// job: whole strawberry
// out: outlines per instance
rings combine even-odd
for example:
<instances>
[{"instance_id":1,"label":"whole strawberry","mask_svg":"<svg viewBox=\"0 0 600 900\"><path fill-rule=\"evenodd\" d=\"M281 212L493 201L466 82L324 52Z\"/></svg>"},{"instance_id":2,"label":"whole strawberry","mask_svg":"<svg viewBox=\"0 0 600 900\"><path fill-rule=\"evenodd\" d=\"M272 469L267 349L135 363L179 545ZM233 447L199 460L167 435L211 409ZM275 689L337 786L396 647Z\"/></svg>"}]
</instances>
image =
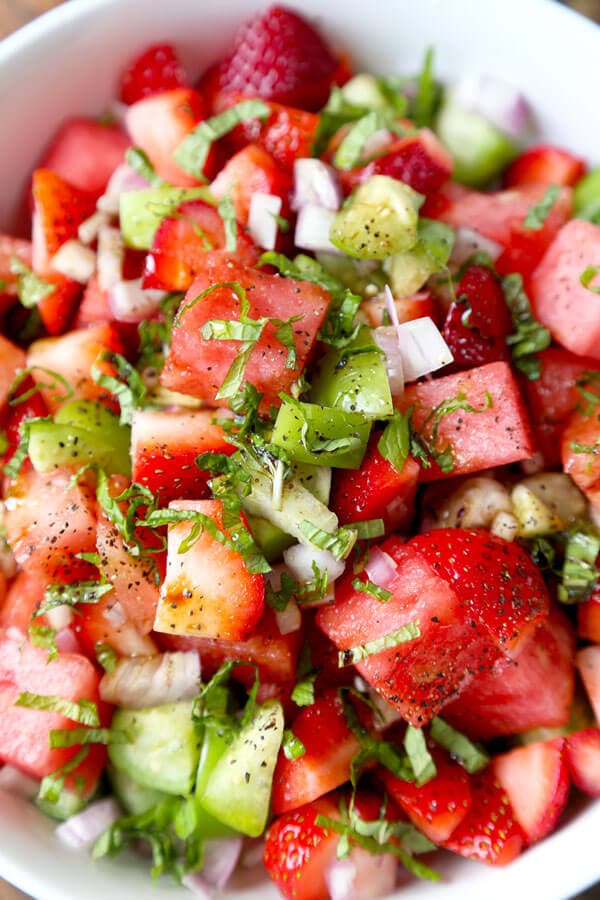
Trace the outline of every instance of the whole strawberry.
<instances>
[{"instance_id":1,"label":"whole strawberry","mask_svg":"<svg viewBox=\"0 0 600 900\"><path fill-rule=\"evenodd\" d=\"M316 110L325 105L337 65L337 61L323 40L305 19L284 7L275 5L246 22L238 31L232 53L220 66L219 88L223 91L235 91L307 110Z\"/></svg>"}]
</instances>

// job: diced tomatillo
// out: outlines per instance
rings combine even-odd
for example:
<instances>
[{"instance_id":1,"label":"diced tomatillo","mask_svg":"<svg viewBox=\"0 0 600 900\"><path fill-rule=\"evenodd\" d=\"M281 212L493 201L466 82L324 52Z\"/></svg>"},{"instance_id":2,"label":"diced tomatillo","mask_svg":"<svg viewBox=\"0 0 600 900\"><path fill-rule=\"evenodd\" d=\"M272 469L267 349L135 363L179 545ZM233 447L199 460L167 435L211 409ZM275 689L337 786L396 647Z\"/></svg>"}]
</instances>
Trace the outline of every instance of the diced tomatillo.
<instances>
[{"instance_id":1,"label":"diced tomatillo","mask_svg":"<svg viewBox=\"0 0 600 900\"><path fill-rule=\"evenodd\" d=\"M277 416L271 440L275 445L284 449L291 459L298 462L342 468L358 468L364 455L370 431L371 424L362 414L323 406L313 403L303 403L285 398Z\"/></svg>"},{"instance_id":2,"label":"diced tomatillo","mask_svg":"<svg viewBox=\"0 0 600 900\"><path fill-rule=\"evenodd\" d=\"M168 185L164 185L159 187L121 193L119 211L121 232L126 245L134 249L147 250L151 248L155 233L162 220L174 212L181 203L195 199L202 199L208 202L214 202L209 190L205 187L181 188Z\"/></svg>"}]
</instances>

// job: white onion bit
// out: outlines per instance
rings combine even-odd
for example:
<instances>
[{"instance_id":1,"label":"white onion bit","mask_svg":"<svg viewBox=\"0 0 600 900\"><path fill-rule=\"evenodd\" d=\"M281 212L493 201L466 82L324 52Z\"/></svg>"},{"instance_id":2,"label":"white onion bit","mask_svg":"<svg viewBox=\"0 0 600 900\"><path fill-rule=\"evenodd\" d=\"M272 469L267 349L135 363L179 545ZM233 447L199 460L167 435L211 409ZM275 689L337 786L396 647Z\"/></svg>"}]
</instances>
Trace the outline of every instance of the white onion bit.
<instances>
[{"instance_id":1,"label":"white onion bit","mask_svg":"<svg viewBox=\"0 0 600 900\"><path fill-rule=\"evenodd\" d=\"M335 860L329 867L326 872L326 880L327 886L331 900L358 900L354 887L356 875L356 869L352 861L348 858L340 860Z\"/></svg>"},{"instance_id":2,"label":"white onion bit","mask_svg":"<svg viewBox=\"0 0 600 900\"><path fill-rule=\"evenodd\" d=\"M113 671L105 674L100 683L100 696L106 702L133 709L155 706L194 698L199 691L201 674L200 659L196 651L177 651L145 657L120 659Z\"/></svg>"},{"instance_id":3,"label":"white onion bit","mask_svg":"<svg viewBox=\"0 0 600 900\"><path fill-rule=\"evenodd\" d=\"M489 76L478 77L465 77L454 84L450 91L452 101L466 110L477 113L502 132L515 139L524 138L530 122L530 110L524 95L513 86L499 79Z\"/></svg>"},{"instance_id":4,"label":"white onion bit","mask_svg":"<svg viewBox=\"0 0 600 900\"><path fill-rule=\"evenodd\" d=\"M402 364L405 380L409 382L435 371L453 361L453 356L441 333L430 317L423 317L400 324L397 329L399 339Z\"/></svg>"},{"instance_id":5,"label":"white onion bit","mask_svg":"<svg viewBox=\"0 0 600 900\"><path fill-rule=\"evenodd\" d=\"M380 349L384 352L386 361L386 369L391 393L393 397L401 396L404 390L404 372L402 362L402 356L400 348L398 344L398 333L396 327L392 326L380 326L373 330L373 336L376 343Z\"/></svg>"},{"instance_id":6,"label":"white onion bit","mask_svg":"<svg viewBox=\"0 0 600 900\"><path fill-rule=\"evenodd\" d=\"M121 280L125 251L123 239L120 229L106 226L99 230L98 237L97 262L97 269L98 283L101 290L109 291L115 284Z\"/></svg>"},{"instance_id":7,"label":"white onion bit","mask_svg":"<svg viewBox=\"0 0 600 900\"><path fill-rule=\"evenodd\" d=\"M396 576L398 571L396 563L391 556L384 551L377 547L373 547L370 551L369 558L364 570L370 581L385 589L392 583Z\"/></svg>"},{"instance_id":8,"label":"white onion bit","mask_svg":"<svg viewBox=\"0 0 600 900\"><path fill-rule=\"evenodd\" d=\"M281 213L282 201L280 196L257 192L252 195L250 206L248 222L248 230L255 243L266 250L273 250L276 244L278 229L277 217Z\"/></svg>"},{"instance_id":9,"label":"white onion bit","mask_svg":"<svg viewBox=\"0 0 600 900\"><path fill-rule=\"evenodd\" d=\"M330 230L336 215L334 211L315 204L307 204L300 209L297 220L294 241L297 247L302 249L339 255L342 253L330 241Z\"/></svg>"},{"instance_id":10,"label":"white onion bit","mask_svg":"<svg viewBox=\"0 0 600 900\"><path fill-rule=\"evenodd\" d=\"M78 238L83 244L88 245L93 243L97 238L101 228L109 225L111 216L107 213L98 210L81 223L78 229Z\"/></svg>"},{"instance_id":11,"label":"white onion bit","mask_svg":"<svg viewBox=\"0 0 600 900\"><path fill-rule=\"evenodd\" d=\"M71 608L68 604L62 604L47 611L46 616L49 626L58 632L62 629L67 628L73 623L73 612Z\"/></svg>"},{"instance_id":12,"label":"white onion bit","mask_svg":"<svg viewBox=\"0 0 600 900\"><path fill-rule=\"evenodd\" d=\"M292 206L294 210L299 210L308 205L313 205L334 211L339 210L342 200L342 191L336 171L330 166L321 160L314 158L300 158L294 162L294 191Z\"/></svg>"},{"instance_id":13,"label":"white onion bit","mask_svg":"<svg viewBox=\"0 0 600 900\"><path fill-rule=\"evenodd\" d=\"M81 812L69 818L55 829L56 836L62 843L74 849L86 849L91 847L105 830L111 826L122 814L121 810L114 798L110 797L91 804Z\"/></svg>"},{"instance_id":14,"label":"white onion bit","mask_svg":"<svg viewBox=\"0 0 600 900\"><path fill-rule=\"evenodd\" d=\"M116 321L136 324L154 315L160 309L160 301L165 295L163 291L151 289L143 289L141 279L118 280L111 285L108 294L109 306Z\"/></svg>"},{"instance_id":15,"label":"white onion bit","mask_svg":"<svg viewBox=\"0 0 600 900\"><path fill-rule=\"evenodd\" d=\"M373 900L390 894L395 889L398 864L393 854L373 854L359 847L354 847L346 859L333 861L326 873L326 880L331 900L363 900L368 897Z\"/></svg>"},{"instance_id":16,"label":"white onion bit","mask_svg":"<svg viewBox=\"0 0 600 900\"><path fill-rule=\"evenodd\" d=\"M104 193L97 201L97 209L110 215L118 215L120 199L121 194L128 191L133 191L143 189L148 187L148 182L131 168L127 163L123 163L116 168L110 178Z\"/></svg>"},{"instance_id":17,"label":"white onion bit","mask_svg":"<svg viewBox=\"0 0 600 900\"><path fill-rule=\"evenodd\" d=\"M69 626L58 630L55 638L57 650L62 653L81 653L81 647L75 634Z\"/></svg>"},{"instance_id":18,"label":"white onion bit","mask_svg":"<svg viewBox=\"0 0 600 900\"><path fill-rule=\"evenodd\" d=\"M275 613L278 628L281 635L285 635L300 630L302 622L301 612L296 602L290 598L284 610L276 610Z\"/></svg>"},{"instance_id":19,"label":"white onion bit","mask_svg":"<svg viewBox=\"0 0 600 900\"><path fill-rule=\"evenodd\" d=\"M393 136L388 129L379 129L371 134L366 140L363 145L361 156L364 160L382 154L388 150L393 140Z\"/></svg>"},{"instance_id":20,"label":"white onion bit","mask_svg":"<svg viewBox=\"0 0 600 900\"><path fill-rule=\"evenodd\" d=\"M465 227L458 227L455 232L455 238L450 259L452 265L461 266L475 253L484 253L488 255L494 263L501 254L503 250L503 246L491 239L486 237L479 232L473 229Z\"/></svg>"},{"instance_id":21,"label":"white onion bit","mask_svg":"<svg viewBox=\"0 0 600 900\"><path fill-rule=\"evenodd\" d=\"M87 283L94 273L96 265L96 255L94 251L77 240L72 239L65 242L54 255L50 262L51 268L69 278L82 284Z\"/></svg>"},{"instance_id":22,"label":"white onion bit","mask_svg":"<svg viewBox=\"0 0 600 900\"><path fill-rule=\"evenodd\" d=\"M327 571L329 585L342 575L345 569L344 561L336 559L330 551L317 549L300 544L296 544L284 551L283 556L286 565L295 579L301 583L309 583L315 581L313 562L320 572Z\"/></svg>"}]
</instances>

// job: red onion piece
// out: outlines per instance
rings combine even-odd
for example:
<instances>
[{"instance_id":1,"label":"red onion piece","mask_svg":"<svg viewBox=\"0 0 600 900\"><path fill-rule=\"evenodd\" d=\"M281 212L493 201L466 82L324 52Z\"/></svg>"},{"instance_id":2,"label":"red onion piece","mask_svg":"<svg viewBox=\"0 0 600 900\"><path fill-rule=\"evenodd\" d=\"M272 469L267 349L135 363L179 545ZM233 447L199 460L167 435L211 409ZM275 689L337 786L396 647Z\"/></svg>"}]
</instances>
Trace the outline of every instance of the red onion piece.
<instances>
[{"instance_id":1,"label":"red onion piece","mask_svg":"<svg viewBox=\"0 0 600 900\"><path fill-rule=\"evenodd\" d=\"M300 544L296 544L284 551L283 555L285 563L293 576L301 583L308 583L314 581L315 577L313 563L322 571L326 570L328 574L328 583L330 584L340 577L345 569L345 563L337 559L328 550L320 550Z\"/></svg>"},{"instance_id":2,"label":"red onion piece","mask_svg":"<svg viewBox=\"0 0 600 900\"><path fill-rule=\"evenodd\" d=\"M244 840L240 837L223 840L206 840L203 847L203 864L201 872L203 878L209 885L213 886L219 891L223 891L235 869L241 853Z\"/></svg>"},{"instance_id":3,"label":"red onion piece","mask_svg":"<svg viewBox=\"0 0 600 900\"><path fill-rule=\"evenodd\" d=\"M58 631L55 637L57 649L62 653L77 653L81 652L81 647L77 638L77 637L71 628L66 627Z\"/></svg>"},{"instance_id":4,"label":"red onion piece","mask_svg":"<svg viewBox=\"0 0 600 900\"><path fill-rule=\"evenodd\" d=\"M248 222L248 231L256 244L266 250L273 250L276 244L278 229L278 225L276 217L280 214L282 206L282 200L280 196L259 192L252 194Z\"/></svg>"},{"instance_id":5,"label":"red onion piece","mask_svg":"<svg viewBox=\"0 0 600 900\"><path fill-rule=\"evenodd\" d=\"M513 139L520 139L524 137L528 129L530 118L529 106L524 95L513 86L499 79L485 76L463 78L452 86L450 92L453 101L465 109L479 114L495 127Z\"/></svg>"},{"instance_id":6,"label":"red onion piece","mask_svg":"<svg viewBox=\"0 0 600 900\"><path fill-rule=\"evenodd\" d=\"M451 261L455 266L460 266L468 260L473 254L481 252L486 253L494 263L503 251L503 247L498 243L486 237L476 230L464 227L458 227L455 232L455 238L451 255Z\"/></svg>"},{"instance_id":7,"label":"red onion piece","mask_svg":"<svg viewBox=\"0 0 600 900\"><path fill-rule=\"evenodd\" d=\"M430 317L424 317L399 324L398 329L404 375L407 382L413 381L422 376L431 373L453 361L453 356L441 333Z\"/></svg>"},{"instance_id":8,"label":"red onion piece","mask_svg":"<svg viewBox=\"0 0 600 900\"><path fill-rule=\"evenodd\" d=\"M342 191L336 171L330 166L321 160L314 158L302 158L296 160L294 164L294 193L291 207L295 210L299 210L308 205L313 205L334 211L339 210L342 200Z\"/></svg>"},{"instance_id":9,"label":"red onion piece","mask_svg":"<svg viewBox=\"0 0 600 900\"><path fill-rule=\"evenodd\" d=\"M388 129L379 129L371 134L366 140L363 146L361 156L364 159L383 154L389 147L393 141L393 137L391 133Z\"/></svg>"},{"instance_id":10,"label":"red onion piece","mask_svg":"<svg viewBox=\"0 0 600 900\"><path fill-rule=\"evenodd\" d=\"M393 326L380 326L373 330L373 336L376 343L380 349L384 352L386 360L386 368L391 392L394 397L401 396L404 390L404 372L402 362L402 354L398 342L398 333L396 328Z\"/></svg>"},{"instance_id":11,"label":"red onion piece","mask_svg":"<svg viewBox=\"0 0 600 900\"><path fill-rule=\"evenodd\" d=\"M116 321L136 324L154 315L159 310L160 300L165 296L163 291L142 288L140 279L124 281L120 280L113 284L109 290L109 306Z\"/></svg>"},{"instance_id":12,"label":"red onion piece","mask_svg":"<svg viewBox=\"0 0 600 900\"><path fill-rule=\"evenodd\" d=\"M368 897L372 900L388 895L393 891L396 884L397 860L392 854L373 854L359 847L354 847L348 858L334 861L327 870L326 878L331 900L363 900Z\"/></svg>"},{"instance_id":13,"label":"red onion piece","mask_svg":"<svg viewBox=\"0 0 600 900\"><path fill-rule=\"evenodd\" d=\"M332 244L329 237L331 226L336 216L336 212L315 204L306 204L299 211L295 230L294 241L298 248L318 252L340 255L341 251Z\"/></svg>"},{"instance_id":14,"label":"red onion piece","mask_svg":"<svg viewBox=\"0 0 600 900\"><path fill-rule=\"evenodd\" d=\"M183 876L182 880L182 884L195 895L203 900L212 900L214 895L212 889L204 879L200 873L194 873Z\"/></svg>"},{"instance_id":15,"label":"red onion piece","mask_svg":"<svg viewBox=\"0 0 600 900\"><path fill-rule=\"evenodd\" d=\"M119 806L114 798L110 797L91 804L81 812L69 818L55 829L56 836L64 844L74 849L86 849L92 846L104 831L112 825L122 814Z\"/></svg>"},{"instance_id":16,"label":"red onion piece","mask_svg":"<svg viewBox=\"0 0 600 900\"><path fill-rule=\"evenodd\" d=\"M368 561L364 569L370 581L383 588L387 588L394 580L397 574L397 565L391 556L377 547L373 547L370 552Z\"/></svg>"}]
</instances>

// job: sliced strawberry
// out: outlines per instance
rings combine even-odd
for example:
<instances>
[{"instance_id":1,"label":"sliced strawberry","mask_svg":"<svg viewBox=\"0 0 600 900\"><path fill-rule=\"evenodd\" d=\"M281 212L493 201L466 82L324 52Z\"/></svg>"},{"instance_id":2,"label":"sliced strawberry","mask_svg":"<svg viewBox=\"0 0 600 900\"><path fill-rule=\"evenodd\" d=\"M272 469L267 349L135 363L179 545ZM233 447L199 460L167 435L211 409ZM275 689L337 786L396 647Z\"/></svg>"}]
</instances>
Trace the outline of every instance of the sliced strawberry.
<instances>
[{"instance_id":1,"label":"sliced strawberry","mask_svg":"<svg viewBox=\"0 0 600 900\"><path fill-rule=\"evenodd\" d=\"M35 262L38 257L49 260L67 240L76 237L79 225L95 211L96 199L94 195L82 190L66 181L59 175L48 169L36 169L33 174L32 186L35 216L39 225L39 233L34 228L34 248L33 252L34 266L38 269ZM40 246L36 248L38 237Z\"/></svg>"},{"instance_id":2,"label":"sliced strawberry","mask_svg":"<svg viewBox=\"0 0 600 900\"><path fill-rule=\"evenodd\" d=\"M386 533L407 529L414 514L414 503L420 470L418 464L408 456L400 472L381 455L377 446L381 433L373 434L359 470L334 470L330 507L338 516L340 524L346 524L357 521L382 518L384 522Z\"/></svg>"},{"instance_id":3,"label":"sliced strawberry","mask_svg":"<svg viewBox=\"0 0 600 900\"><path fill-rule=\"evenodd\" d=\"M292 733L304 746L305 752L295 759L289 759L280 751L273 782L272 808L275 816L297 808L325 794L350 780L350 767L352 759L359 750L358 740L348 726L342 702L337 691L333 689L299 712L290 726Z\"/></svg>"},{"instance_id":4,"label":"sliced strawberry","mask_svg":"<svg viewBox=\"0 0 600 900\"><path fill-rule=\"evenodd\" d=\"M564 754L565 739L557 738L552 740L536 742L510 751L495 757L493 761L493 772L509 799L516 820L523 830L527 844L531 844L541 839L553 831L567 803L570 781Z\"/></svg>"},{"instance_id":5,"label":"sliced strawberry","mask_svg":"<svg viewBox=\"0 0 600 900\"><path fill-rule=\"evenodd\" d=\"M595 717L597 722L600 722L600 645L593 645L580 650L576 655L576 664L594 712Z\"/></svg>"},{"instance_id":6,"label":"sliced strawberry","mask_svg":"<svg viewBox=\"0 0 600 900\"><path fill-rule=\"evenodd\" d=\"M172 157L176 149L204 116L205 109L203 99L197 91L184 87L180 87L147 97L138 101L128 108L125 121L126 127L133 144L141 148L148 156L159 176L166 181L183 187L197 185L199 180L183 171Z\"/></svg>"},{"instance_id":7,"label":"sliced strawberry","mask_svg":"<svg viewBox=\"0 0 600 900\"><path fill-rule=\"evenodd\" d=\"M600 728L590 728L570 734L566 740L565 754L568 768L572 779L577 788L592 797L600 797Z\"/></svg>"},{"instance_id":8,"label":"sliced strawberry","mask_svg":"<svg viewBox=\"0 0 600 900\"><path fill-rule=\"evenodd\" d=\"M217 500L173 501L168 508L181 513L190 512L190 517L169 526L166 576L162 585L155 623L155 630L168 634L193 635L236 641L247 638L259 620L264 608L264 577L249 572L240 553L231 546L231 538L223 524L223 503ZM180 552L180 545L191 537L195 514L200 514L209 525L195 525L198 536L185 553ZM214 528L221 539L211 533Z\"/></svg>"},{"instance_id":9,"label":"sliced strawberry","mask_svg":"<svg viewBox=\"0 0 600 900\"><path fill-rule=\"evenodd\" d=\"M88 325L109 322L113 318L109 303L108 292L101 288L97 277L93 276L87 283L73 323L73 328L78 329L82 328Z\"/></svg>"},{"instance_id":10,"label":"sliced strawberry","mask_svg":"<svg viewBox=\"0 0 600 900\"><path fill-rule=\"evenodd\" d=\"M334 796L319 798L306 806L283 815L273 821L266 834L263 862L268 874L286 900L328 900L329 894L326 877L326 872L335 859L339 836L336 832L317 825L317 817L321 815L333 819L340 819L339 807Z\"/></svg>"},{"instance_id":11,"label":"sliced strawberry","mask_svg":"<svg viewBox=\"0 0 600 900\"><path fill-rule=\"evenodd\" d=\"M201 269L205 252L225 249L226 243L224 223L215 207L200 200L195 200L180 204L175 217L167 217L163 219L154 237L151 251L146 258L143 286L147 288L156 288L169 291L184 291L188 289ZM258 250L243 231L238 230L235 255L240 263L252 265L258 261Z\"/></svg>"},{"instance_id":12,"label":"sliced strawberry","mask_svg":"<svg viewBox=\"0 0 600 900\"><path fill-rule=\"evenodd\" d=\"M190 288L178 314L178 326L173 329L171 348L161 376L162 383L170 389L187 393L206 400L212 405L225 405L227 401L217 395L240 348L240 342L232 340L210 340L202 337L201 329L205 322L214 318L230 320L239 318L241 306L240 297L229 285L236 282L245 290L249 305L250 318L268 317L283 321L296 316L301 317L292 324L297 360L294 368L287 368L288 348L274 337L276 326L271 323L266 325L244 371L244 379L255 386L264 395L260 408L266 411L273 405L280 405L279 392L287 391L303 370L330 301L329 294L317 285L269 274L243 266L232 260L225 260L221 253L206 253L204 269ZM208 288L213 290L199 303L194 301Z\"/></svg>"},{"instance_id":13,"label":"sliced strawberry","mask_svg":"<svg viewBox=\"0 0 600 900\"><path fill-rule=\"evenodd\" d=\"M450 837L442 845L448 849L462 856L496 866L506 865L519 855L525 842L523 832L515 817L506 794L491 769L488 768L471 779L471 792L472 802L469 812Z\"/></svg>"},{"instance_id":14,"label":"sliced strawberry","mask_svg":"<svg viewBox=\"0 0 600 900\"><path fill-rule=\"evenodd\" d=\"M412 425L417 434L422 433L436 452L450 453L452 464L450 471L443 472L434 460L429 467L423 467L420 476L423 481L432 481L445 477L471 473L531 457L535 449L527 416L517 383L509 365L504 362L495 362L459 373L445 376L423 383L409 385L397 403L404 411L414 406ZM436 412L443 412L443 403L455 402L460 398L476 412L458 408L436 417Z\"/></svg>"},{"instance_id":15,"label":"sliced strawberry","mask_svg":"<svg viewBox=\"0 0 600 900\"><path fill-rule=\"evenodd\" d=\"M441 749L429 747L437 772L436 776L420 786L413 782L404 781L392 775L387 769L379 768L378 774L391 798L403 809L415 826L434 842L438 844L449 838L467 815L471 805L470 779L465 770L457 763L451 760L447 753Z\"/></svg>"},{"instance_id":16,"label":"sliced strawberry","mask_svg":"<svg viewBox=\"0 0 600 900\"><path fill-rule=\"evenodd\" d=\"M249 688L253 683L257 669L261 684L270 683L294 686L296 678L296 667L302 640L302 633L298 631L281 635L275 614L267 605L260 620L246 639L240 641L224 640L196 637L185 637L168 634L157 635L158 640L165 649L182 650L197 649L202 661L202 668L204 675L213 675L225 661L233 660L252 664L247 666L241 666L234 669L233 676Z\"/></svg>"},{"instance_id":17,"label":"sliced strawberry","mask_svg":"<svg viewBox=\"0 0 600 900\"><path fill-rule=\"evenodd\" d=\"M402 181L421 194L429 195L439 190L450 177L452 170L452 159L434 134L428 129L422 129L418 134L402 138L394 142L382 155L362 166L340 172L340 180L347 193L374 175L384 175Z\"/></svg>"},{"instance_id":18,"label":"sliced strawberry","mask_svg":"<svg viewBox=\"0 0 600 900\"><path fill-rule=\"evenodd\" d=\"M292 186L291 174L282 169L268 152L260 146L252 144L237 152L223 167L211 185L211 191L215 197L220 198L226 195L231 196L237 219L243 225L247 224L252 196L256 193L274 194L282 198L284 214L288 207L288 196Z\"/></svg>"},{"instance_id":19,"label":"sliced strawberry","mask_svg":"<svg viewBox=\"0 0 600 900\"><path fill-rule=\"evenodd\" d=\"M495 275L485 266L478 265L467 268L456 289L456 301L451 304L443 328L443 335L453 355L455 365L468 368L510 358L510 352L505 340L513 330L509 311L505 301L502 289Z\"/></svg>"},{"instance_id":20,"label":"sliced strawberry","mask_svg":"<svg viewBox=\"0 0 600 900\"><path fill-rule=\"evenodd\" d=\"M515 187L528 184L535 184L567 186L572 186L582 177L585 171L585 164L584 160L561 148L551 145L541 144L529 147L518 156L509 166L504 177L504 182L507 187Z\"/></svg>"},{"instance_id":21,"label":"sliced strawberry","mask_svg":"<svg viewBox=\"0 0 600 900\"><path fill-rule=\"evenodd\" d=\"M318 110L325 104L337 69L337 61L323 40L306 19L286 8L274 5L246 22L237 33L232 52L219 69L219 89L227 91L235 91L309 110Z\"/></svg>"},{"instance_id":22,"label":"sliced strawberry","mask_svg":"<svg viewBox=\"0 0 600 900\"><path fill-rule=\"evenodd\" d=\"M548 591L539 569L525 550L516 543L510 543L483 530L479 531L456 528L442 528L418 535L410 540L409 546L428 562L432 569L452 586L471 616L484 627L503 654L517 656L517 650L525 644L548 615L550 606Z\"/></svg>"},{"instance_id":23,"label":"sliced strawberry","mask_svg":"<svg viewBox=\"0 0 600 900\"><path fill-rule=\"evenodd\" d=\"M457 728L472 737L485 739L518 733L539 727L561 727L569 721L574 691L574 638L571 625L560 610L553 608L547 621L541 624L515 660L500 659L491 671L478 673L462 690L459 696L445 707L444 716Z\"/></svg>"},{"instance_id":24,"label":"sliced strawberry","mask_svg":"<svg viewBox=\"0 0 600 900\"><path fill-rule=\"evenodd\" d=\"M588 601L577 603L577 628L578 636L585 640L600 644L600 592L597 585L592 595Z\"/></svg>"},{"instance_id":25,"label":"sliced strawberry","mask_svg":"<svg viewBox=\"0 0 600 900\"><path fill-rule=\"evenodd\" d=\"M214 422L215 414L210 410L173 412L150 410L136 410L133 415L132 424L131 451L133 480L149 488L163 506L176 499L205 499L209 494L207 483L209 474L195 465L195 460L201 453L210 452L231 454L235 449L227 440L223 428Z\"/></svg>"},{"instance_id":26,"label":"sliced strawberry","mask_svg":"<svg viewBox=\"0 0 600 900\"><path fill-rule=\"evenodd\" d=\"M40 168L49 169L74 186L97 197L103 193L113 172L123 160L130 141L119 125L102 123L90 118L82 117L75 117L63 123L47 149L40 164Z\"/></svg>"},{"instance_id":27,"label":"sliced strawberry","mask_svg":"<svg viewBox=\"0 0 600 900\"><path fill-rule=\"evenodd\" d=\"M53 336L61 335L70 327L82 289L79 283L58 273L45 275L45 280L50 284L54 285L54 290L40 300L37 307L46 331Z\"/></svg>"},{"instance_id":28,"label":"sliced strawberry","mask_svg":"<svg viewBox=\"0 0 600 900\"><path fill-rule=\"evenodd\" d=\"M6 338L0 335L0 409L6 404L10 390L18 371L25 367L25 363L26 357L24 351Z\"/></svg>"},{"instance_id":29,"label":"sliced strawberry","mask_svg":"<svg viewBox=\"0 0 600 900\"><path fill-rule=\"evenodd\" d=\"M120 88L120 100L130 106L138 101L155 94L181 87L189 86L187 76L178 58L173 46L165 43L153 45L149 47L131 63L122 76Z\"/></svg>"}]
</instances>

